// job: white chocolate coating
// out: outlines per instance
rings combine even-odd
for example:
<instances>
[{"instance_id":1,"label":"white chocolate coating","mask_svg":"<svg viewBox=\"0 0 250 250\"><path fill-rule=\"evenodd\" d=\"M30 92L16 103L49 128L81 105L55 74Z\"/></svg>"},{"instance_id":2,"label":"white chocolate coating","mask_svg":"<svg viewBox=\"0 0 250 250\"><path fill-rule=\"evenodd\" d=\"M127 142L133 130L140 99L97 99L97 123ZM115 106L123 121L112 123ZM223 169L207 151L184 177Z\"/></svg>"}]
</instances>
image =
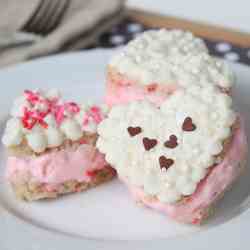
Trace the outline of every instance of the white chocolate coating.
<instances>
[{"instance_id":1,"label":"white chocolate coating","mask_svg":"<svg viewBox=\"0 0 250 250\"><path fill-rule=\"evenodd\" d=\"M124 74L130 79L135 80L140 84L147 85L153 83L175 85L186 87L192 85L196 85L205 86L209 84L217 85L224 88L232 87L231 86L234 80L233 74L224 62L209 55L208 51L204 42L199 38L193 36L192 33L179 30L172 30L170 31L164 29L156 31L147 31L140 35L126 46L124 47L123 51L114 56L110 62L110 66L115 68L119 73Z\"/></svg>"},{"instance_id":2,"label":"white chocolate coating","mask_svg":"<svg viewBox=\"0 0 250 250\"><path fill-rule=\"evenodd\" d=\"M223 149L223 143L230 135L230 129L236 118L235 114L231 107L232 103L231 98L227 95L220 92L216 87L210 86L204 89L197 86L193 86L186 90L180 90L176 92L158 108L146 101L138 102L133 102L127 105L122 105L113 107L107 118L102 121L98 127L99 139L98 137L97 146L100 151L106 155L106 161L115 167L122 179L126 179L133 185L143 188L146 194L155 195L161 202L168 203L176 203L182 196L193 194L198 184L207 175L207 169L215 163L216 157ZM191 118L196 128L192 131L184 131L182 126L184 121L187 117ZM160 155L175 161L169 168L161 168L159 162ZM146 136L151 139L156 139L157 143L154 147L147 151L143 144L143 140ZM178 144L175 148L169 148L164 145L171 135L176 135ZM128 133L128 127L140 127L142 132L133 136Z\"/></svg>"}]
</instances>

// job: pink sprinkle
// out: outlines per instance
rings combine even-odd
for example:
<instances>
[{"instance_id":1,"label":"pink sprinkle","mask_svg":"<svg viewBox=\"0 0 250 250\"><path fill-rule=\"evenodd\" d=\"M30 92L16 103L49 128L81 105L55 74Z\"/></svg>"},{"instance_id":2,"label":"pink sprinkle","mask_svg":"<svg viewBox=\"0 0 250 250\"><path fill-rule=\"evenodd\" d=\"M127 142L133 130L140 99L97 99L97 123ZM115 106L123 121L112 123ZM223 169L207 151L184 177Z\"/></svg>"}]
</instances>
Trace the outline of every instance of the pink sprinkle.
<instances>
[{"instance_id":1,"label":"pink sprinkle","mask_svg":"<svg viewBox=\"0 0 250 250\"><path fill-rule=\"evenodd\" d=\"M98 124L102 121L103 117L101 113L101 109L100 108L96 106L92 106L89 110L90 111L87 111L83 119L83 126L87 126L90 121L91 118L96 124Z\"/></svg>"},{"instance_id":2,"label":"pink sprinkle","mask_svg":"<svg viewBox=\"0 0 250 250\"><path fill-rule=\"evenodd\" d=\"M24 109L24 114L22 118L22 121L24 128L28 129L32 129L36 123L39 123L42 127L47 128L48 126L48 125L43 119L47 114L49 112L41 112L36 110L34 111L29 111L26 106Z\"/></svg>"},{"instance_id":3,"label":"pink sprinkle","mask_svg":"<svg viewBox=\"0 0 250 250\"><path fill-rule=\"evenodd\" d=\"M96 169L92 169L94 170L87 170L85 173L87 176L92 178L96 176L98 174L98 170Z\"/></svg>"},{"instance_id":4,"label":"pink sprinkle","mask_svg":"<svg viewBox=\"0 0 250 250\"><path fill-rule=\"evenodd\" d=\"M43 128L47 129L48 128L48 124L46 122L42 120L38 120L38 122Z\"/></svg>"},{"instance_id":5,"label":"pink sprinkle","mask_svg":"<svg viewBox=\"0 0 250 250\"><path fill-rule=\"evenodd\" d=\"M40 99L38 94L33 92L29 90L25 90L24 92L28 101L33 105L36 105L34 104L40 100L38 99Z\"/></svg>"},{"instance_id":6,"label":"pink sprinkle","mask_svg":"<svg viewBox=\"0 0 250 250\"><path fill-rule=\"evenodd\" d=\"M86 115L83 120L83 124L84 126L88 125L89 121L89 119Z\"/></svg>"},{"instance_id":7,"label":"pink sprinkle","mask_svg":"<svg viewBox=\"0 0 250 250\"><path fill-rule=\"evenodd\" d=\"M56 99L50 100L47 99L43 100L46 105L47 105L49 110L54 110L57 105L58 101L57 97Z\"/></svg>"},{"instance_id":8,"label":"pink sprinkle","mask_svg":"<svg viewBox=\"0 0 250 250\"><path fill-rule=\"evenodd\" d=\"M27 119L23 118L22 121L24 128L28 129L32 129L36 123L36 119L32 117L31 117Z\"/></svg>"},{"instance_id":9,"label":"pink sprinkle","mask_svg":"<svg viewBox=\"0 0 250 250\"><path fill-rule=\"evenodd\" d=\"M74 113L78 113L80 110L79 106L75 103L73 102L69 102L65 104L65 108L70 112Z\"/></svg>"},{"instance_id":10,"label":"pink sprinkle","mask_svg":"<svg viewBox=\"0 0 250 250\"><path fill-rule=\"evenodd\" d=\"M55 118L57 123L58 124L60 125L64 118L64 113L65 109L63 105L59 105L61 106L58 106L55 114Z\"/></svg>"},{"instance_id":11,"label":"pink sprinkle","mask_svg":"<svg viewBox=\"0 0 250 250\"><path fill-rule=\"evenodd\" d=\"M87 140L82 138L83 139L80 139L79 143L82 144L87 144L88 143Z\"/></svg>"},{"instance_id":12,"label":"pink sprinkle","mask_svg":"<svg viewBox=\"0 0 250 250\"><path fill-rule=\"evenodd\" d=\"M27 108L28 107L24 107L23 112L23 118L26 119L29 117L28 111L29 112Z\"/></svg>"},{"instance_id":13,"label":"pink sprinkle","mask_svg":"<svg viewBox=\"0 0 250 250\"><path fill-rule=\"evenodd\" d=\"M32 129L34 125L38 123L38 124L44 128L48 128L48 124L44 121L44 119L49 113L53 114L55 118L57 123L60 125L64 118L64 113L66 106L72 112L78 112L79 108L76 103L70 103L61 105L57 105L59 100L58 98L51 100L44 98L38 93L29 90L25 90L24 93L26 97L27 101L29 101L32 106L33 104L32 110L28 110L27 106L24 108L24 112L22 120L23 126L28 129ZM34 107L37 103L41 103L48 107L46 111L42 111L38 110Z\"/></svg>"},{"instance_id":14,"label":"pink sprinkle","mask_svg":"<svg viewBox=\"0 0 250 250\"><path fill-rule=\"evenodd\" d=\"M45 111L37 111L37 115L39 119L42 119L46 117L46 116L49 112L49 110Z\"/></svg>"},{"instance_id":15,"label":"pink sprinkle","mask_svg":"<svg viewBox=\"0 0 250 250\"><path fill-rule=\"evenodd\" d=\"M191 223L195 225L202 223L200 222L202 221L198 218L194 218Z\"/></svg>"},{"instance_id":16,"label":"pink sprinkle","mask_svg":"<svg viewBox=\"0 0 250 250\"><path fill-rule=\"evenodd\" d=\"M102 121L103 117L102 117L100 108L96 106L92 106L90 109L89 116L93 118L94 121L98 124Z\"/></svg>"},{"instance_id":17,"label":"pink sprinkle","mask_svg":"<svg viewBox=\"0 0 250 250\"><path fill-rule=\"evenodd\" d=\"M96 113L100 112L100 108L96 106L93 106L90 108L91 112Z\"/></svg>"}]
</instances>

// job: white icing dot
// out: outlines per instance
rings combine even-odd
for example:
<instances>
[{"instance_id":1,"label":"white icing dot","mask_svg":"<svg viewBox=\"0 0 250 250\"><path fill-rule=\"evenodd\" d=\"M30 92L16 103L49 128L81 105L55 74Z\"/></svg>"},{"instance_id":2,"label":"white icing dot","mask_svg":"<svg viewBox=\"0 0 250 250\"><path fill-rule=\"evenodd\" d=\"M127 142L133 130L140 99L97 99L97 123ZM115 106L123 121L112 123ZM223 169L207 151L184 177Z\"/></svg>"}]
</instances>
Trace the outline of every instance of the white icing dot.
<instances>
[{"instance_id":1,"label":"white icing dot","mask_svg":"<svg viewBox=\"0 0 250 250\"><path fill-rule=\"evenodd\" d=\"M218 114L216 112L212 112L214 113L211 113L211 117L214 121L215 120L218 118Z\"/></svg>"},{"instance_id":2,"label":"white icing dot","mask_svg":"<svg viewBox=\"0 0 250 250\"><path fill-rule=\"evenodd\" d=\"M45 135L41 133L31 133L26 136L28 145L29 145L31 149L35 152L40 153L44 151L46 149L47 145L47 141Z\"/></svg>"},{"instance_id":3,"label":"white icing dot","mask_svg":"<svg viewBox=\"0 0 250 250\"><path fill-rule=\"evenodd\" d=\"M61 130L65 133L66 137L72 140L77 140L81 138L82 137L82 133L80 125L75 121L71 119L65 119L61 125Z\"/></svg>"},{"instance_id":4,"label":"white icing dot","mask_svg":"<svg viewBox=\"0 0 250 250\"><path fill-rule=\"evenodd\" d=\"M52 127L56 127L57 125L56 121L53 115L52 114L48 114L44 119L44 120L48 125Z\"/></svg>"},{"instance_id":5,"label":"white icing dot","mask_svg":"<svg viewBox=\"0 0 250 250\"><path fill-rule=\"evenodd\" d=\"M3 136L2 139L3 144L7 146L19 145L22 142L23 138L22 130L22 126L19 120L14 118L11 118L7 123L5 131Z\"/></svg>"},{"instance_id":6,"label":"white icing dot","mask_svg":"<svg viewBox=\"0 0 250 250\"><path fill-rule=\"evenodd\" d=\"M168 189L168 190L161 192L158 196L159 198L162 202L169 203L169 204L177 202L180 198L180 193L174 189Z\"/></svg>"},{"instance_id":7,"label":"white icing dot","mask_svg":"<svg viewBox=\"0 0 250 250\"><path fill-rule=\"evenodd\" d=\"M7 121L6 125L6 129L12 131L12 130L16 130L22 128L22 126L21 121L17 118L11 118L11 119Z\"/></svg>"},{"instance_id":8,"label":"white icing dot","mask_svg":"<svg viewBox=\"0 0 250 250\"><path fill-rule=\"evenodd\" d=\"M222 42L224 43L220 43L216 44L216 50L220 52L227 52L231 50L232 48L232 46L228 43Z\"/></svg>"},{"instance_id":9,"label":"white icing dot","mask_svg":"<svg viewBox=\"0 0 250 250\"><path fill-rule=\"evenodd\" d=\"M180 188L182 195L186 196L187 195L191 195L196 189L196 184L194 182L190 182L180 187Z\"/></svg>"},{"instance_id":10,"label":"white icing dot","mask_svg":"<svg viewBox=\"0 0 250 250\"><path fill-rule=\"evenodd\" d=\"M159 181L155 173L150 172L150 173L146 175L144 181L145 181L144 188L145 190L148 194L153 195L157 194L158 188L158 184L159 186L158 181Z\"/></svg>"},{"instance_id":11,"label":"white icing dot","mask_svg":"<svg viewBox=\"0 0 250 250\"><path fill-rule=\"evenodd\" d=\"M142 57L138 55L138 56L135 57L135 62L138 63L142 62Z\"/></svg>"},{"instance_id":12,"label":"white icing dot","mask_svg":"<svg viewBox=\"0 0 250 250\"><path fill-rule=\"evenodd\" d=\"M193 150L192 151L194 155L198 155L200 152L199 148L193 148Z\"/></svg>"},{"instance_id":13,"label":"white icing dot","mask_svg":"<svg viewBox=\"0 0 250 250\"><path fill-rule=\"evenodd\" d=\"M44 129L38 124L37 124L31 129L32 130L28 129L27 133L43 133Z\"/></svg>"},{"instance_id":14,"label":"white icing dot","mask_svg":"<svg viewBox=\"0 0 250 250\"><path fill-rule=\"evenodd\" d=\"M198 182L204 178L206 174L206 171L203 169L195 169L195 171L192 171L192 173L191 177L194 182Z\"/></svg>"},{"instance_id":15,"label":"white icing dot","mask_svg":"<svg viewBox=\"0 0 250 250\"><path fill-rule=\"evenodd\" d=\"M62 144L63 140L64 140L64 136L63 135L60 131L60 130L53 127L50 127L45 131L46 133L48 143L48 147L56 147Z\"/></svg>"},{"instance_id":16,"label":"white icing dot","mask_svg":"<svg viewBox=\"0 0 250 250\"><path fill-rule=\"evenodd\" d=\"M224 55L225 59L226 59L230 61L238 61L240 58L238 54L234 52L230 52L226 54L225 53L225 57Z\"/></svg>"},{"instance_id":17,"label":"white icing dot","mask_svg":"<svg viewBox=\"0 0 250 250\"><path fill-rule=\"evenodd\" d=\"M213 146L212 144L210 150L213 155L216 155L220 153L223 149L223 147L221 143L219 141L218 143L214 143Z\"/></svg>"}]
</instances>

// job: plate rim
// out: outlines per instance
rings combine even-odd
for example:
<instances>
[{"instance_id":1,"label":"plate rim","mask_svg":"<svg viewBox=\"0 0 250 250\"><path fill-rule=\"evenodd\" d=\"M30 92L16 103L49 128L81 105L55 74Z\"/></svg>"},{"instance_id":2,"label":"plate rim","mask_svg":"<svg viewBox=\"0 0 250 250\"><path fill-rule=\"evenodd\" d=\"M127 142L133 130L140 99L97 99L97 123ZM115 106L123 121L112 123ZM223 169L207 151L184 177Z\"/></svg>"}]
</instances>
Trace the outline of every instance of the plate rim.
<instances>
[{"instance_id":1,"label":"plate rim","mask_svg":"<svg viewBox=\"0 0 250 250\"><path fill-rule=\"evenodd\" d=\"M167 246L173 249L180 249L184 247L192 247L193 250L200 250L200 247L209 242L209 248L214 247L215 249L224 248L231 250L240 249L240 245L248 244L250 241L248 234L250 227L250 209L246 209L241 215L233 218L230 221L197 233L191 237L188 235L181 237L175 237L167 239L153 240L134 240L130 241L124 240L112 240L96 239L79 237L45 229L24 221L3 208L0 203L0 214L2 221L0 224L0 231L3 235L7 235L0 243L7 249L12 249L18 244L19 248L24 249L32 249L36 250L45 249L58 249L65 250L74 245L75 249L82 249L83 246L89 249L99 249L100 247L111 250L116 249L126 249L129 247L135 247L138 249L153 249L151 244L160 249ZM30 65L47 63L47 62L56 60L58 62L66 60L75 60L74 57L81 57L87 54L95 56L105 53L109 54L114 53L114 49L97 49L78 52L71 52L47 56L30 61L6 67L0 70L0 74L10 74L11 72L23 67L30 67ZM233 66L233 70L236 71L241 68L250 73L250 68L244 64L236 63L228 63ZM34 246L30 244L30 239L35 242ZM14 240L11 240L14 234Z\"/></svg>"}]
</instances>

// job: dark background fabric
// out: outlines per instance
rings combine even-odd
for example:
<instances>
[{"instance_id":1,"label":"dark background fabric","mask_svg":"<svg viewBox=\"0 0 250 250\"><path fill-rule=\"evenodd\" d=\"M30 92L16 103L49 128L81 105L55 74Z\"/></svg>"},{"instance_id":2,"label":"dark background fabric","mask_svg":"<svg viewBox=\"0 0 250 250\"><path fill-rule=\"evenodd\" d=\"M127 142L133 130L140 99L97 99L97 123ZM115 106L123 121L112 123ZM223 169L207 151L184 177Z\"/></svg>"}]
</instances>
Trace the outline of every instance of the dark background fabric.
<instances>
[{"instance_id":1,"label":"dark background fabric","mask_svg":"<svg viewBox=\"0 0 250 250\"><path fill-rule=\"evenodd\" d=\"M132 39L134 38L140 33L149 29L139 23L136 23L132 20L128 19L124 19L122 22L115 26L109 31L103 34L98 38L97 42L87 49L100 48L112 48L124 45ZM212 41L204 39L209 49L210 53L214 55L219 57L224 58L230 61L239 62L250 66L250 43L248 48L242 48L232 44L227 43L223 41Z\"/></svg>"}]
</instances>

